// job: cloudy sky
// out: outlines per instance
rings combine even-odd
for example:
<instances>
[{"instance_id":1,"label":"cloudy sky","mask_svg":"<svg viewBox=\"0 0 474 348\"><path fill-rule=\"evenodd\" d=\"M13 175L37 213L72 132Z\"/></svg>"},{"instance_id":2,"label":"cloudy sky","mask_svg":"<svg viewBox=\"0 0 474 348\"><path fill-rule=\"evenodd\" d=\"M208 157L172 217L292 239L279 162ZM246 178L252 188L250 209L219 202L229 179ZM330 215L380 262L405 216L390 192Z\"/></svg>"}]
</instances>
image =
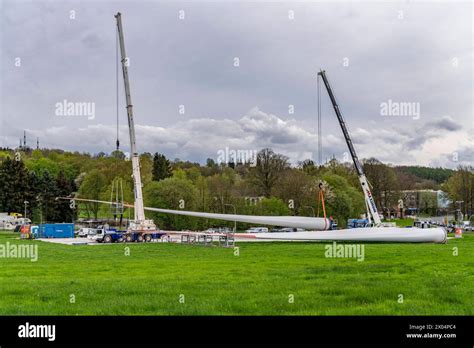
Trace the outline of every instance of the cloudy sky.
<instances>
[{"instance_id":1,"label":"cloudy sky","mask_svg":"<svg viewBox=\"0 0 474 348\"><path fill-rule=\"evenodd\" d=\"M473 63L472 2L304 2L206 1L185 2L155 1L22 1L0 0L0 78L0 146L16 147L25 129L31 146L39 136L41 146L91 152L114 151L116 127L116 31L114 13L122 13L139 152L162 152L169 157L202 162L208 157L216 159L221 149L254 150L269 147L290 157L293 163L308 158L317 159L317 70L325 69L344 115L360 158L374 157L389 163L455 167L460 164L474 164ZM347 159L347 148L326 92L322 89L323 158ZM120 137L123 151L129 151L128 132L122 79L119 75ZM70 115L58 110L58 103L89 103L95 113L88 116L80 112ZM397 113L397 107L411 106Z\"/></svg>"}]
</instances>

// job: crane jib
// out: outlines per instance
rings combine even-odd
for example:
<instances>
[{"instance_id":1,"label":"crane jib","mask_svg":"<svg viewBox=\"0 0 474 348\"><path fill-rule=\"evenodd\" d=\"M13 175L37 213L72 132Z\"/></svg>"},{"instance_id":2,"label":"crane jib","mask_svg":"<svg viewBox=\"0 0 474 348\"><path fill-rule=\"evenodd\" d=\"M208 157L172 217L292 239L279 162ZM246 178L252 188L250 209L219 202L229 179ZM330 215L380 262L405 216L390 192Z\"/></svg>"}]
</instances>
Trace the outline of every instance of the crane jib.
<instances>
[{"instance_id":1,"label":"crane jib","mask_svg":"<svg viewBox=\"0 0 474 348\"><path fill-rule=\"evenodd\" d=\"M357 172L359 176L364 174L363 169L359 161L354 148L345 123L334 95L331 88L328 80L326 76L325 71L322 71L318 73L322 78L330 98L337 117L341 127L342 131L350 152L353 161Z\"/></svg>"},{"instance_id":2,"label":"crane jib","mask_svg":"<svg viewBox=\"0 0 474 348\"><path fill-rule=\"evenodd\" d=\"M120 12L115 15L117 27L118 38L120 49L122 70L123 74L127 114L130 142L132 157L132 166L134 185L135 202L134 217L134 221L141 223L145 222L145 217L143 203L142 185L140 171L140 162L136 145L136 140L134 124L133 107L130 90L130 86L128 72L128 65L124 41L122 24Z\"/></svg>"}]
</instances>

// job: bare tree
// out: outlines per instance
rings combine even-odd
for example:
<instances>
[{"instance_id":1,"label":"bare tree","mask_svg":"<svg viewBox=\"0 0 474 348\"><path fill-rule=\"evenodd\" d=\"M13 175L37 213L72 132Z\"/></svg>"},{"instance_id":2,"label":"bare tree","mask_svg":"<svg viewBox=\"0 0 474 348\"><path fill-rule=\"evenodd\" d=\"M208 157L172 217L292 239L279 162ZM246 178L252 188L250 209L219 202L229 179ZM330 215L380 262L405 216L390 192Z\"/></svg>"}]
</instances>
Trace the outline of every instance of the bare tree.
<instances>
[{"instance_id":1,"label":"bare tree","mask_svg":"<svg viewBox=\"0 0 474 348\"><path fill-rule=\"evenodd\" d=\"M372 193L377 204L382 210L387 209L394 205L399 196L399 185L395 170L374 158L364 161L364 170L369 182L372 186Z\"/></svg>"},{"instance_id":2,"label":"bare tree","mask_svg":"<svg viewBox=\"0 0 474 348\"><path fill-rule=\"evenodd\" d=\"M254 169L254 182L261 191L264 196L270 197L273 188L282 174L289 166L287 157L281 154L277 154L271 148L265 148L258 153L257 156L256 166Z\"/></svg>"}]
</instances>

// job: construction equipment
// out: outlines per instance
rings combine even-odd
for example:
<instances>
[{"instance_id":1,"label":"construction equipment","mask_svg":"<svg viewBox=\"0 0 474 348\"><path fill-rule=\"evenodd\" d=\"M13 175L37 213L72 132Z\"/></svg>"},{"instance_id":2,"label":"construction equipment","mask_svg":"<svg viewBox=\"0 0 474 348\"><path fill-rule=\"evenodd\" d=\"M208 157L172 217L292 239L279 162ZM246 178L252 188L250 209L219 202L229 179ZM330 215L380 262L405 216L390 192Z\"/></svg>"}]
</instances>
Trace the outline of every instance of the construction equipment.
<instances>
[{"instance_id":1,"label":"construction equipment","mask_svg":"<svg viewBox=\"0 0 474 348\"><path fill-rule=\"evenodd\" d=\"M139 155L137 149L133 113L133 108L130 91L130 87L128 75L128 70L129 60L126 55L121 17L121 13L119 11L115 16L117 24L117 28L119 39L121 58L121 62L124 81L126 103L131 149L131 157L133 174L134 188L134 220L130 221L129 230L134 231L152 231L156 230L156 226L152 220L148 220L145 218L140 170Z\"/></svg>"},{"instance_id":2,"label":"construction equipment","mask_svg":"<svg viewBox=\"0 0 474 348\"><path fill-rule=\"evenodd\" d=\"M324 70L322 70L318 73L318 77L321 76L329 96L338 120L353 161L364 195L367 211L367 216L370 224L373 221L376 226L381 226L381 220L379 214L378 214L376 205L369 187L367 179L364 173L363 168L357 156L345 122L330 85Z\"/></svg>"},{"instance_id":3,"label":"construction equipment","mask_svg":"<svg viewBox=\"0 0 474 348\"><path fill-rule=\"evenodd\" d=\"M165 232L149 231L143 233L139 232L134 232L126 231L128 232L119 231L115 229L108 229L103 226L99 226L95 231L95 233L91 234L88 238L97 242L102 243L139 242L146 242L157 241L161 239L162 237L167 235Z\"/></svg>"}]
</instances>

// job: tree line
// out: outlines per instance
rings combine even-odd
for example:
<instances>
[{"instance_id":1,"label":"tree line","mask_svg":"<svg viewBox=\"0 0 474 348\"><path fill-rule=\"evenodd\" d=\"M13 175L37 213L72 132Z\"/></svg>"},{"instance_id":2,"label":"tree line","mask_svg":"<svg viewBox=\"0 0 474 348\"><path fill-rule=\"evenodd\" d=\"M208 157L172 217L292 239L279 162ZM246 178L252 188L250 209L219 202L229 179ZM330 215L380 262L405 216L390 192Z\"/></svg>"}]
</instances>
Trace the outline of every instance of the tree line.
<instances>
[{"instance_id":1,"label":"tree line","mask_svg":"<svg viewBox=\"0 0 474 348\"><path fill-rule=\"evenodd\" d=\"M292 166L287 157L267 148L258 152L255 163L218 163L210 158L203 164L176 159L172 160L159 153L144 153L140 155L141 169L145 206L233 214L322 216L322 211L317 199L321 182L326 200L327 215L337 219L340 226L345 226L347 218L356 218L365 212L365 204L357 176L351 163L341 163L333 159L321 167L309 159ZM102 153L94 155L84 153L45 149L16 152L7 149L0 152L0 212L24 212L24 201L28 201L27 213L35 222L44 221L58 222L71 221L79 217L90 218L111 217L110 207L102 204L77 202L72 209L69 201L55 200L59 196L73 196L106 201L115 200L116 190L112 198L114 182L122 181L124 202L133 203L133 182L131 176L131 163L122 151L115 151L109 155ZM461 167L456 170L446 170L442 168L423 168L419 175L409 167L392 167L372 158L363 162L364 170L371 185L375 201L380 211L395 207L404 190L421 189L445 189L453 201L463 201L464 214L472 214L474 180L472 167ZM182 216L146 212L162 229L202 229L212 226L232 226L232 222L222 222ZM126 210L124 215L133 217L133 212ZM239 224L238 228L246 228L247 224Z\"/></svg>"}]
</instances>

